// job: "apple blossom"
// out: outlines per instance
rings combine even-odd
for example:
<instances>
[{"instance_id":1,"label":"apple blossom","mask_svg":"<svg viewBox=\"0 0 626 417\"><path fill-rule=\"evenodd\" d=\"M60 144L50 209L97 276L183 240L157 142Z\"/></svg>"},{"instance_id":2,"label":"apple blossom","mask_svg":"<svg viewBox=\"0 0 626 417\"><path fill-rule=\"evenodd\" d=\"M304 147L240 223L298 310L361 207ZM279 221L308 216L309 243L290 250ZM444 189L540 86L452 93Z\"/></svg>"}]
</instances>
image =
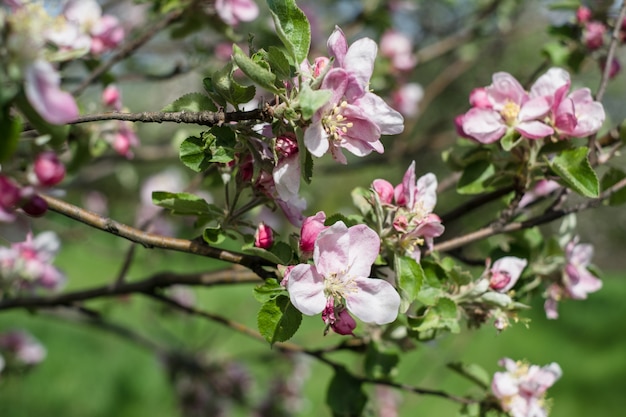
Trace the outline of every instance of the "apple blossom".
<instances>
[{"instance_id":1,"label":"apple blossom","mask_svg":"<svg viewBox=\"0 0 626 417\"><path fill-rule=\"evenodd\" d=\"M590 21L585 24L583 31L583 35L582 40L586 47L591 50L595 50L601 48L604 42L604 35L606 31L606 27L603 23L595 21Z\"/></svg>"},{"instance_id":2,"label":"apple blossom","mask_svg":"<svg viewBox=\"0 0 626 417\"><path fill-rule=\"evenodd\" d=\"M119 111L122 109L121 92L115 85L110 84L103 90L102 95L102 102L106 108L108 107L114 110Z\"/></svg>"},{"instance_id":3,"label":"apple blossom","mask_svg":"<svg viewBox=\"0 0 626 417\"><path fill-rule=\"evenodd\" d=\"M495 397L499 400L501 408L513 417L547 417L548 411L545 402L546 390L554 384L562 375L562 370L556 362L543 367L522 362L516 362L508 358L504 358L498 362L507 371L495 373L492 382L491 387Z\"/></svg>"},{"instance_id":4,"label":"apple blossom","mask_svg":"<svg viewBox=\"0 0 626 417\"><path fill-rule=\"evenodd\" d=\"M102 9L96 0L70 0L64 5L63 14L66 19L77 24L83 32L89 35L91 39L91 43L90 50L92 54L100 54L116 47L124 40L125 34L120 22L116 17L109 15L102 15Z\"/></svg>"},{"instance_id":5,"label":"apple blossom","mask_svg":"<svg viewBox=\"0 0 626 417\"><path fill-rule=\"evenodd\" d=\"M394 92L392 96L393 102L393 106L403 115L407 117L415 117L419 112L419 105L424 96L424 91L421 85L416 83L408 83L403 85L400 89Z\"/></svg>"},{"instance_id":6,"label":"apple blossom","mask_svg":"<svg viewBox=\"0 0 626 417\"><path fill-rule=\"evenodd\" d=\"M306 217L303 222L301 228L300 233L299 248L303 256L307 258L313 255L316 240L320 232L328 228L324 223L326 219L325 212L319 211L314 216Z\"/></svg>"},{"instance_id":7,"label":"apple blossom","mask_svg":"<svg viewBox=\"0 0 626 417\"><path fill-rule=\"evenodd\" d=\"M20 200L21 196L20 187L7 177L0 174L0 222L9 222L15 219L14 211Z\"/></svg>"},{"instance_id":8,"label":"apple blossom","mask_svg":"<svg viewBox=\"0 0 626 417\"><path fill-rule=\"evenodd\" d=\"M61 182L65 176L65 167L54 152L49 151L38 154L33 165L33 170L38 184L43 186L50 187L55 185Z\"/></svg>"},{"instance_id":9,"label":"apple blossom","mask_svg":"<svg viewBox=\"0 0 626 417\"><path fill-rule=\"evenodd\" d=\"M220 18L227 24L231 26L235 26L242 21L253 21L259 14L259 8L253 0L216 0L215 5L215 9Z\"/></svg>"},{"instance_id":10,"label":"apple blossom","mask_svg":"<svg viewBox=\"0 0 626 417\"><path fill-rule=\"evenodd\" d=\"M397 319L400 297L392 285L382 279L368 278L372 265L379 254L380 240L376 232L364 225L357 225L349 228L341 220L320 233L315 241L314 256L314 264L298 264L288 274L287 288L292 304L305 315L321 314L328 306L331 301L334 306L345 306L349 312L366 323L387 324Z\"/></svg>"},{"instance_id":11,"label":"apple blossom","mask_svg":"<svg viewBox=\"0 0 626 417\"><path fill-rule=\"evenodd\" d=\"M527 264L527 260L511 256L507 256L496 260L489 270L489 276L490 288L497 292L504 293L511 289L516 283L521 275L521 273Z\"/></svg>"},{"instance_id":12,"label":"apple blossom","mask_svg":"<svg viewBox=\"0 0 626 417\"><path fill-rule=\"evenodd\" d=\"M7 357L11 357L21 364L26 365L36 365L45 359L47 353L45 347L31 335L23 331L14 330L0 334L0 352L7 354Z\"/></svg>"},{"instance_id":13,"label":"apple blossom","mask_svg":"<svg viewBox=\"0 0 626 417\"><path fill-rule=\"evenodd\" d=\"M62 124L67 123L77 118L79 113L78 108L71 94L65 92L60 89L60 76L48 61L38 60L31 65L27 67L25 75L25 92L31 105L44 119L53 124Z\"/></svg>"},{"instance_id":14,"label":"apple blossom","mask_svg":"<svg viewBox=\"0 0 626 417\"><path fill-rule=\"evenodd\" d=\"M587 7L583 5L580 5L576 12L576 17L578 22L581 23L586 23L591 19L592 15L592 14L591 10Z\"/></svg>"},{"instance_id":15,"label":"apple blossom","mask_svg":"<svg viewBox=\"0 0 626 417\"><path fill-rule=\"evenodd\" d=\"M394 68L399 71L408 71L414 68L417 64L417 60L413 53L413 45L411 39L403 33L391 30L384 33L381 38L380 43L381 54L391 59L391 63Z\"/></svg>"}]
</instances>

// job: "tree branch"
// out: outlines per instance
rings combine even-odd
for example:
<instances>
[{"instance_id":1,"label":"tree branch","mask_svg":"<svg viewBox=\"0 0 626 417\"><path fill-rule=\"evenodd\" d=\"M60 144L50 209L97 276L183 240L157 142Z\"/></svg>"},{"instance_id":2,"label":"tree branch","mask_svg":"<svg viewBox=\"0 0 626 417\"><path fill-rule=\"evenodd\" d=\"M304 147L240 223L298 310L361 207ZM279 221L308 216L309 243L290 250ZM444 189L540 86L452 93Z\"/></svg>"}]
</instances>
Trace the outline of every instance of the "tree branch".
<instances>
[{"instance_id":1,"label":"tree branch","mask_svg":"<svg viewBox=\"0 0 626 417\"><path fill-rule=\"evenodd\" d=\"M207 257L245 266L253 271L262 278L266 278L274 276L271 272L264 270L262 266L276 266L261 258L210 246L203 242L175 238L149 233L118 222L114 220L107 218L47 195L41 195L51 210L92 227L140 244L147 248L158 248L188 253Z\"/></svg>"}]
</instances>

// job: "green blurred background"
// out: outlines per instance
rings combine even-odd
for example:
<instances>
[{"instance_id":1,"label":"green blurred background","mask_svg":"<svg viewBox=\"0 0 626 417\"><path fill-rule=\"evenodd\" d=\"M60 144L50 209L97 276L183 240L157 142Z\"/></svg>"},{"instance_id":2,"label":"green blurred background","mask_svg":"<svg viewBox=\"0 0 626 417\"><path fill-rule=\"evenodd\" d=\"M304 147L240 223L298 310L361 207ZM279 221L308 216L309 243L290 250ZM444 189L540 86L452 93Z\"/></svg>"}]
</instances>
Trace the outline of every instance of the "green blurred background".
<instances>
[{"instance_id":1,"label":"green blurred background","mask_svg":"<svg viewBox=\"0 0 626 417\"><path fill-rule=\"evenodd\" d=\"M527 314L529 325L517 324L500 335L489 325L421 345L401 358L398 381L412 385L445 390L458 395L471 393L474 387L444 366L449 362L460 361L479 364L493 374L500 358L526 359L538 365L559 362L564 375L548 393L554 401L552 417L619 416L626 407L626 302L626 259L623 248L626 241L626 214L622 208L603 208L579 215L580 240L596 245L595 263L604 270L604 288L586 300L561 303L559 320L547 321L540 299ZM544 60L539 47L548 40L547 24L568 16L547 11L548 1L502 1L487 33L480 41L461 46L435 60L419 64L409 79L427 87L437 82L444 84L430 91L429 104L417 118L407 121L407 132L400 138L385 138L386 155L351 161L347 169L325 161L318 164L313 184L303 189L311 214L322 208L328 213L351 210L350 189L383 177L396 184L411 160L416 160L418 175L432 170L442 179L450 174L441 160L441 153L455 141L452 117L467 110L467 97L472 88L489 84L493 71L508 71L523 80L529 78ZM97 326L76 323L76 317L69 312L53 315L46 312L9 311L0 313L0 329L27 328L45 345L49 354L43 363L25 374L0 376L0 417L56 416L75 417L177 416L180 410L164 362L153 352ZM252 402L262 401L274 373L288 373L290 368L269 347L209 321L165 311L139 295L88 303L113 322L132 327L139 333L166 346L201 356L208 363L242 362L250 372ZM112 218L133 224L138 190L144 179L176 161L176 141L185 137L177 126L139 125L139 135L145 147L132 162L102 158L68 182L68 198L80 205L88 187L95 187L108 197ZM124 91L124 104L134 111L152 111L187 92L198 91L207 68L198 64L211 55L217 35L210 33L185 43L160 36L115 70L118 75L133 71L155 75L170 72L175 66L192 67L190 72L159 82L120 76L118 83ZM56 264L69 275L68 290L112 282L130 244L51 214L36 224L37 230L56 229L64 243ZM413 32L418 49L465 27L462 20L487 1L414 1L415 13L394 23ZM318 50L323 52L325 39L335 23L345 25L352 41L356 36L377 36L370 31L362 32L354 20L363 19L379 30L391 23L382 16L366 15L381 5L378 1L338 1L297 2L318 18ZM230 288L194 289L198 307L256 328L257 303L252 296L252 285L240 285ZM129 279L138 279L160 271L199 272L227 266L188 255L139 248ZM300 358L305 379L299 416L330 416L324 400L331 370L326 366L308 358ZM399 393L402 416L455 416L459 406L442 399ZM318 317L304 318L303 327L293 340L311 348L330 346L340 339L336 334L321 338L322 324ZM624 73L611 83L604 101L609 115L608 127L626 117ZM599 81L599 70L589 62L574 82L595 89ZM459 198L450 193L440 197L437 213L448 211ZM441 75L466 61L470 63L459 73L442 80ZM229 415L238 416L250 415L246 408L234 406ZM336 354L336 358L359 367L350 354ZM98 99L99 89L93 88L84 99ZM271 37L262 31L256 40L260 44ZM124 10L117 2L110 2L111 11ZM160 162L153 157L171 156L170 161ZM186 133L198 131L196 127L187 127ZM255 27L243 25L242 33ZM217 201L221 191L213 189Z\"/></svg>"}]
</instances>

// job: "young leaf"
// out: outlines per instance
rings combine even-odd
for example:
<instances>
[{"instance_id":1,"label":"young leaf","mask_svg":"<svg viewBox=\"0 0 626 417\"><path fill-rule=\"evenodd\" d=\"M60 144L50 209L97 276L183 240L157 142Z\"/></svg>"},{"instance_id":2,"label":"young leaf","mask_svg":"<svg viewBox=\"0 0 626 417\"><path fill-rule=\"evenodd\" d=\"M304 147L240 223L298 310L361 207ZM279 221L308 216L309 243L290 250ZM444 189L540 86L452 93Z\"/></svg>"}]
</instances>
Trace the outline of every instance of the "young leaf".
<instances>
[{"instance_id":1,"label":"young leaf","mask_svg":"<svg viewBox=\"0 0 626 417\"><path fill-rule=\"evenodd\" d=\"M268 62L274 73L282 79L290 78L293 76L290 64L288 59L285 54L281 49L274 46L270 46L268 50L267 56Z\"/></svg>"},{"instance_id":2,"label":"young leaf","mask_svg":"<svg viewBox=\"0 0 626 417\"><path fill-rule=\"evenodd\" d=\"M335 368L335 373L328 387L326 399L326 402L331 409L334 416L361 416L367 402L367 396L363 390L361 381L349 374L344 367L339 366Z\"/></svg>"},{"instance_id":3,"label":"young leaf","mask_svg":"<svg viewBox=\"0 0 626 417\"><path fill-rule=\"evenodd\" d=\"M247 103L254 98L256 91L255 86L243 86L236 82L233 77L234 68L231 62L227 66L216 72L207 86L207 79L205 79L205 88L209 91L207 87L211 87L217 95L221 96L223 99L236 106L243 103Z\"/></svg>"},{"instance_id":4,"label":"young leaf","mask_svg":"<svg viewBox=\"0 0 626 417\"><path fill-rule=\"evenodd\" d=\"M256 300L262 303L265 303L285 293L285 288L279 284L278 280L271 278L266 280L263 284L258 286L254 288L254 296Z\"/></svg>"},{"instance_id":5,"label":"young leaf","mask_svg":"<svg viewBox=\"0 0 626 417\"><path fill-rule=\"evenodd\" d=\"M308 84L303 84L299 96L299 104L303 119L308 120L314 115L317 110L323 106L330 100L332 93L330 90L311 90Z\"/></svg>"},{"instance_id":6,"label":"young leaf","mask_svg":"<svg viewBox=\"0 0 626 417\"><path fill-rule=\"evenodd\" d=\"M233 130L226 126L216 126L211 127L207 143L211 153L209 162L228 163L234 159L235 155L236 138Z\"/></svg>"},{"instance_id":7,"label":"young leaf","mask_svg":"<svg viewBox=\"0 0 626 417\"><path fill-rule=\"evenodd\" d=\"M202 198L192 194L186 193L176 193L161 191L154 191L152 194L152 200L155 205L171 210L173 214L205 216L216 218L224 213L217 206L208 203Z\"/></svg>"},{"instance_id":8,"label":"young leaf","mask_svg":"<svg viewBox=\"0 0 626 417\"><path fill-rule=\"evenodd\" d=\"M396 256L395 261L395 270L397 278L397 283L399 292L401 299L400 312L405 313L412 302L415 301L420 290L424 279L424 273L419 263L413 258L406 256Z\"/></svg>"},{"instance_id":9,"label":"young leaf","mask_svg":"<svg viewBox=\"0 0 626 417\"><path fill-rule=\"evenodd\" d=\"M299 327L302 319L302 314L291 303L287 296L282 295L266 302L262 307L257 316L257 322L259 331L264 338L271 344L288 340L293 336Z\"/></svg>"},{"instance_id":10,"label":"young leaf","mask_svg":"<svg viewBox=\"0 0 626 417\"><path fill-rule=\"evenodd\" d=\"M185 95L184 95L162 109L162 112L173 112L188 111L192 112L209 111L217 111L217 108L211 99L207 96L201 93L190 93Z\"/></svg>"},{"instance_id":11,"label":"young leaf","mask_svg":"<svg viewBox=\"0 0 626 417\"><path fill-rule=\"evenodd\" d=\"M223 229L219 226L207 227L203 232L203 238L205 242L209 244L216 245L222 243L226 239L226 235Z\"/></svg>"},{"instance_id":12,"label":"young leaf","mask_svg":"<svg viewBox=\"0 0 626 417\"><path fill-rule=\"evenodd\" d=\"M295 0L267 0L276 28L277 34L293 58L295 63L299 64L307 58L309 52L311 39L311 31L309 22L305 15L297 6Z\"/></svg>"},{"instance_id":13,"label":"young leaf","mask_svg":"<svg viewBox=\"0 0 626 417\"><path fill-rule=\"evenodd\" d=\"M235 44L233 44L233 58L238 67L255 83L269 91L275 94L279 94L282 92L275 86L276 77L273 73L263 66L259 64L249 57Z\"/></svg>"},{"instance_id":14,"label":"young leaf","mask_svg":"<svg viewBox=\"0 0 626 417\"><path fill-rule=\"evenodd\" d=\"M458 333L460 330L457 314L457 305L451 298L441 297L438 300L436 305L428 309L426 314L420 324L414 330L421 332L439 329L447 329L454 333Z\"/></svg>"},{"instance_id":15,"label":"young leaf","mask_svg":"<svg viewBox=\"0 0 626 417\"><path fill-rule=\"evenodd\" d=\"M564 151L553 159L550 163L551 168L563 181L567 186L576 192L586 197L595 198L599 197L599 183L598 178L595 172L592 168L587 157L588 150L585 146L573 149Z\"/></svg>"},{"instance_id":16,"label":"young leaf","mask_svg":"<svg viewBox=\"0 0 626 417\"><path fill-rule=\"evenodd\" d=\"M200 172L206 170L210 165L211 152L207 148L206 142L203 138L192 136L183 141L180 146L179 155L181 162L189 168L196 172Z\"/></svg>"}]
</instances>

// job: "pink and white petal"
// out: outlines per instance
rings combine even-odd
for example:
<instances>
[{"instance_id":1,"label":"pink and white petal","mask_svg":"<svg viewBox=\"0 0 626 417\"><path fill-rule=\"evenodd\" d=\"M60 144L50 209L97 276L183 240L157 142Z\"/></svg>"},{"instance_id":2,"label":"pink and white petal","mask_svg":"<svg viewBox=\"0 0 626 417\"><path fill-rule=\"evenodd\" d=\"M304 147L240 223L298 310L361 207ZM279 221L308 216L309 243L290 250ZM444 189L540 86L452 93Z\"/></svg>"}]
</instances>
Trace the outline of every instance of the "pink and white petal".
<instances>
[{"instance_id":1,"label":"pink and white petal","mask_svg":"<svg viewBox=\"0 0 626 417\"><path fill-rule=\"evenodd\" d=\"M379 199L381 203L386 204L391 204L393 200L394 188L392 184L387 181L383 179L377 179L372 182L372 187L377 194Z\"/></svg>"},{"instance_id":2,"label":"pink and white petal","mask_svg":"<svg viewBox=\"0 0 626 417\"><path fill-rule=\"evenodd\" d=\"M337 26L335 26L335 29L327 41L327 45L330 57L334 57L337 63L341 67L343 67L345 57L348 50L347 41L345 35L341 29Z\"/></svg>"},{"instance_id":3,"label":"pink and white petal","mask_svg":"<svg viewBox=\"0 0 626 417\"><path fill-rule=\"evenodd\" d=\"M300 161L299 154L295 152L295 154L279 162L273 171L273 177L276 189L280 198L287 201L297 197L299 192L300 182Z\"/></svg>"},{"instance_id":4,"label":"pink and white petal","mask_svg":"<svg viewBox=\"0 0 626 417\"><path fill-rule=\"evenodd\" d=\"M529 121L527 122L522 122L515 126L515 129L525 137L531 139L541 139L554 133L554 131L551 127L547 125L542 122L536 121Z\"/></svg>"},{"instance_id":5,"label":"pink and white petal","mask_svg":"<svg viewBox=\"0 0 626 417\"><path fill-rule=\"evenodd\" d=\"M472 108L464 115L462 122L462 131L470 138L475 140L480 143L487 144L493 143L501 139L507 131L507 127L501 117L499 113L491 109L476 108Z\"/></svg>"},{"instance_id":6,"label":"pink and white petal","mask_svg":"<svg viewBox=\"0 0 626 417\"><path fill-rule=\"evenodd\" d=\"M316 272L315 267L305 264L300 264L292 268L288 275L287 288L292 304L305 315L315 315L321 313L324 309L326 305L326 298L324 294L324 278Z\"/></svg>"},{"instance_id":7,"label":"pink and white petal","mask_svg":"<svg viewBox=\"0 0 626 417\"><path fill-rule=\"evenodd\" d=\"M415 164L413 160L404 175L401 184L398 185L394 191L395 198L398 205L403 205L410 210L414 208L417 191L418 192L416 183Z\"/></svg>"},{"instance_id":8,"label":"pink and white petal","mask_svg":"<svg viewBox=\"0 0 626 417\"><path fill-rule=\"evenodd\" d=\"M341 68L333 68L325 76L320 89L330 90L332 94L328 102L333 104L331 105L336 105L342 102L348 88L354 89L355 81L350 76L350 74Z\"/></svg>"},{"instance_id":9,"label":"pink and white petal","mask_svg":"<svg viewBox=\"0 0 626 417\"><path fill-rule=\"evenodd\" d=\"M349 311L365 323L373 323L381 325L393 322L397 317L400 304L400 296L392 285L386 281L380 279L357 277L353 279L359 291L349 293L346 297L346 305Z\"/></svg>"},{"instance_id":10,"label":"pink and white petal","mask_svg":"<svg viewBox=\"0 0 626 417\"><path fill-rule=\"evenodd\" d=\"M350 238L347 227L343 222L339 221L328 228L320 232L316 240L314 250L314 261L317 271L322 275L326 277L346 270L349 264Z\"/></svg>"},{"instance_id":11,"label":"pink and white petal","mask_svg":"<svg viewBox=\"0 0 626 417\"><path fill-rule=\"evenodd\" d=\"M368 155L372 152L373 148L374 142L365 142L357 140L352 139L348 140L344 137L344 139L341 143L341 147L356 156L361 157Z\"/></svg>"},{"instance_id":12,"label":"pink and white petal","mask_svg":"<svg viewBox=\"0 0 626 417\"><path fill-rule=\"evenodd\" d=\"M550 110L550 105L548 101L545 97L538 97L529 100L522 105L519 113L517 119L522 122L527 121L539 119L543 118Z\"/></svg>"},{"instance_id":13,"label":"pink and white petal","mask_svg":"<svg viewBox=\"0 0 626 417\"><path fill-rule=\"evenodd\" d=\"M521 275L522 271L526 267L527 263L526 259L519 258L511 256L507 256L497 260L491 268L492 272L504 272L508 274L510 278L509 283L504 287L498 290L498 291L503 293L511 289L516 283Z\"/></svg>"},{"instance_id":14,"label":"pink and white petal","mask_svg":"<svg viewBox=\"0 0 626 417\"><path fill-rule=\"evenodd\" d=\"M564 91L562 90L568 91L570 84L570 76L568 72L560 68L554 68L550 69L544 74L537 79L530 89L530 97L549 97L553 98L559 90Z\"/></svg>"},{"instance_id":15,"label":"pink and white petal","mask_svg":"<svg viewBox=\"0 0 626 417\"><path fill-rule=\"evenodd\" d=\"M342 149L341 147L335 144L333 144L330 148L331 154L333 159L339 163L345 165L347 164L347 159L345 155L343 154Z\"/></svg>"},{"instance_id":16,"label":"pink and white petal","mask_svg":"<svg viewBox=\"0 0 626 417\"><path fill-rule=\"evenodd\" d=\"M328 135L322 125L321 120L318 119L317 122L313 122L304 132L304 143L306 147L312 155L319 157L323 156L328 150L329 146Z\"/></svg>"},{"instance_id":17,"label":"pink and white petal","mask_svg":"<svg viewBox=\"0 0 626 417\"><path fill-rule=\"evenodd\" d=\"M27 68L25 76L25 93L30 103L37 112L48 122L54 124L65 124L77 118L79 113L78 108L72 95L60 89L60 77L51 64L45 61L38 60Z\"/></svg>"},{"instance_id":18,"label":"pink and white petal","mask_svg":"<svg viewBox=\"0 0 626 417\"><path fill-rule=\"evenodd\" d=\"M517 380L511 376L510 372L495 372L491 387L494 394L499 398L512 396L518 393Z\"/></svg>"},{"instance_id":19,"label":"pink and white petal","mask_svg":"<svg viewBox=\"0 0 626 417\"><path fill-rule=\"evenodd\" d=\"M371 271L371 267L375 261L379 253L380 247L380 239L377 233L366 225L361 224L353 226L348 229L348 234L350 238L347 269L349 275L358 276L369 276Z\"/></svg>"},{"instance_id":20,"label":"pink and white petal","mask_svg":"<svg viewBox=\"0 0 626 417\"><path fill-rule=\"evenodd\" d=\"M578 118L576 127L572 133L572 136L579 137L584 137L598 132L602 126L606 117L602 104L598 102L594 102L581 105L576 107L576 113Z\"/></svg>"},{"instance_id":21,"label":"pink and white petal","mask_svg":"<svg viewBox=\"0 0 626 417\"><path fill-rule=\"evenodd\" d=\"M527 98L527 94L521 85L511 74L504 72L498 72L493 75L491 85L485 88L488 95L493 103L496 110L500 110L509 100L517 104L522 104Z\"/></svg>"},{"instance_id":22,"label":"pink and white petal","mask_svg":"<svg viewBox=\"0 0 626 417\"><path fill-rule=\"evenodd\" d=\"M404 128L404 119L402 115L387 104L382 98L375 94L368 92L353 103L361 108L370 120L378 126L382 134L387 135L394 135L403 132Z\"/></svg>"},{"instance_id":23,"label":"pink and white petal","mask_svg":"<svg viewBox=\"0 0 626 417\"><path fill-rule=\"evenodd\" d=\"M235 14L239 21L246 21L244 22L252 21L258 17L259 13L259 8L257 4L252 0L234 0L233 3L233 10Z\"/></svg>"},{"instance_id":24,"label":"pink and white petal","mask_svg":"<svg viewBox=\"0 0 626 417\"><path fill-rule=\"evenodd\" d=\"M436 176L432 173L427 173L419 178L417 181L417 194L416 198L417 202L421 202L423 209L429 213L432 213L437 201L437 196L436 192L438 184Z\"/></svg>"},{"instance_id":25,"label":"pink and white petal","mask_svg":"<svg viewBox=\"0 0 626 417\"><path fill-rule=\"evenodd\" d=\"M362 38L352 43L348 50L342 67L355 76L361 86L366 89L369 84L372 75L378 49L376 42L369 38Z\"/></svg>"}]
</instances>

